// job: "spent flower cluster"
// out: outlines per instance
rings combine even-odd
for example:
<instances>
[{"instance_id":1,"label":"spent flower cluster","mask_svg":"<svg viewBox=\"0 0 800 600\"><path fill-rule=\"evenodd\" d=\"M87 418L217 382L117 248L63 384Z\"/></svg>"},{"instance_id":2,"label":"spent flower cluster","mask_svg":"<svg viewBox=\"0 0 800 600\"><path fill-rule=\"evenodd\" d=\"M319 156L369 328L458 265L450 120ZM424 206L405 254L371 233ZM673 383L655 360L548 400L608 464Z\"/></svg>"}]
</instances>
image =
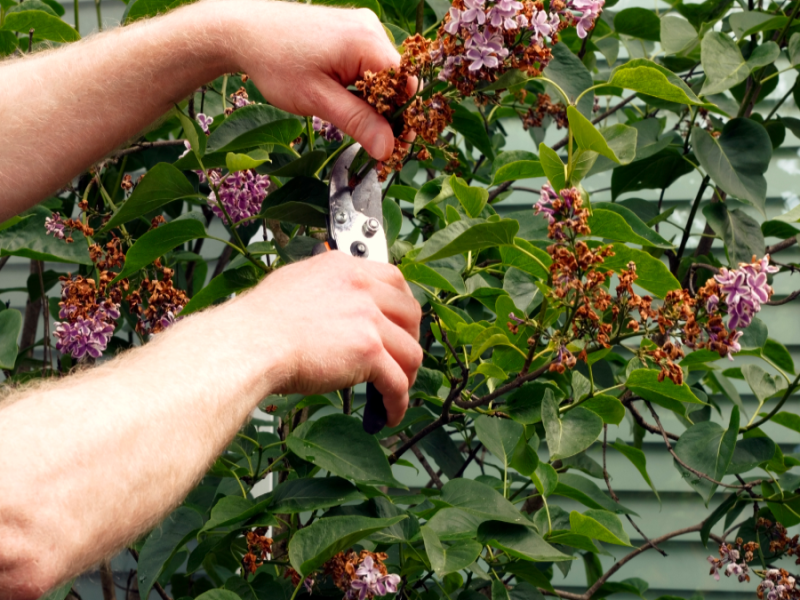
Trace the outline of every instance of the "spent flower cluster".
<instances>
[{"instance_id":1,"label":"spent flower cluster","mask_svg":"<svg viewBox=\"0 0 800 600\"><path fill-rule=\"evenodd\" d=\"M740 582L750 581L748 562L752 561L754 557L754 551L758 549L758 544L754 542L749 542L745 543L741 538L737 538L735 544L728 544L724 543L719 546L719 558L712 556L706 557L711 566L709 574L711 575L719 582L720 578L721 569L727 577L736 576Z\"/></svg>"}]
</instances>

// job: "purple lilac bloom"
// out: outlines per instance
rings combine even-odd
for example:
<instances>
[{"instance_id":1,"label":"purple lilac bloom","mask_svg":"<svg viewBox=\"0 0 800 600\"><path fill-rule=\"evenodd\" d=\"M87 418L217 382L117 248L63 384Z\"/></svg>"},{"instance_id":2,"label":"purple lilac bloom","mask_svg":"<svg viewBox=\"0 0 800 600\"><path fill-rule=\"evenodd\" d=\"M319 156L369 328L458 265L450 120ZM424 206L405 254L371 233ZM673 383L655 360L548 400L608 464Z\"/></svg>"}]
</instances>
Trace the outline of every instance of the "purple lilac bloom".
<instances>
[{"instance_id":1,"label":"purple lilac bloom","mask_svg":"<svg viewBox=\"0 0 800 600\"><path fill-rule=\"evenodd\" d=\"M313 115L312 124L314 130L319 133L328 141L332 141L341 142L343 139L343 134L336 126L329 122L323 120L319 117Z\"/></svg>"},{"instance_id":2,"label":"purple lilac bloom","mask_svg":"<svg viewBox=\"0 0 800 600\"><path fill-rule=\"evenodd\" d=\"M183 142L185 147L185 151L178 158L182 158L186 156L191 150L191 145L189 141L188 140L184 140Z\"/></svg>"},{"instance_id":3,"label":"purple lilac bloom","mask_svg":"<svg viewBox=\"0 0 800 600\"><path fill-rule=\"evenodd\" d=\"M499 28L503 28L507 30L518 28L518 23L515 18L519 10L522 10L523 6L522 3L516 0L499 0L489 11L487 16L490 24L494 27Z\"/></svg>"},{"instance_id":4,"label":"purple lilac bloom","mask_svg":"<svg viewBox=\"0 0 800 600\"><path fill-rule=\"evenodd\" d=\"M750 325L755 314L761 310L761 305L769 300L772 290L767 281L767 274L775 273L780 269L769 264L769 255L751 264L741 263L738 269L730 269L722 268L715 279L720 285L720 291L726 295L725 299L728 309L729 318L728 325L729 329L743 329Z\"/></svg>"},{"instance_id":5,"label":"purple lilac bloom","mask_svg":"<svg viewBox=\"0 0 800 600\"><path fill-rule=\"evenodd\" d=\"M541 188L541 192L540 200L534 204L535 214L544 213L548 220L549 224L555 223L554 211L552 208L553 201L557 200L558 196L555 191L549 183L545 183Z\"/></svg>"},{"instance_id":6,"label":"purple lilac bloom","mask_svg":"<svg viewBox=\"0 0 800 600\"><path fill-rule=\"evenodd\" d=\"M452 35L458 34L461 23L462 15L462 11L451 7L449 10L450 19L444 28L446 32Z\"/></svg>"},{"instance_id":7,"label":"purple lilac bloom","mask_svg":"<svg viewBox=\"0 0 800 600\"><path fill-rule=\"evenodd\" d=\"M345 597L348 600L365 600L368 598L376 596L383 596L389 593L397 593L397 587L401 580L400 576L393 574L382 575L380 569L376 567L371 556L366 556L356 571L357 578L351 582L351 588Z\"/></svg>"},{"instance_id":8,"label":"purple lilac bloom","mask_svg":"<svg viewBox=\"0 0 800 600\"><path fill-rule=\"evenodd\" d=\"M210 125L213 123L214 119L213 117L210 117L202 113L198 113L196 119L201 128L207 136L210 133L209 130Z\"/></svg>"},{"instance_id":9,"label":"purple lilac bloom","mask_svg":"<svg viewBox=\"0 0 800 600\"><path fill-rule=\"evenodd\" d=\"M505 58L508 54L508 49L504 47L502 36L498 34L481 31L472 36L465 45L467 49L466 58L472 61L469 67L469 71L477 71L484 67L491 69L497 68L500 64L500 59Z\"/></svg>"},{"instance_id":10,"label":"purple lilac bloom","mask_svg":"<svg viewBox=\"0 0 800 600\"><path fill-rule=\"evenodd\" d=\"M100 358L115 330L115 320L120 316L118 305L107 301L86 318L80 316L73 322L66 321L58 323L54 334L57 339L56 349L78 360L87 354L94 358ZM60 317L65 319L67 311L61 310Z\"/></svg>"},{"instance_id":11,"label":"purple lilac bloom","mask_svg":"<svg viewBox=\"0 0 800 600\"><path fill-rule=\"evenodd\" d=\"M45 219L45 228L46 234L51 234L58 239L65 239L65 232L64 234L65 225L59 213L53 213L53 215Z\"/></svg>"},{"instance_id":12,"label":"purple lilac bloom","mask_svg":"<svg viewBox=\"0 0 800 600\"><path fill-rule=\"evenodd\" d=\"M712 294L708 299L706 305L706 311L710 314L716 312L719 304L719 298L716 294Z\"/></svg>"},{"instance_id":13,"label":"purple lilac bloom","mask_svg":"<svg viewBox=\"0 0 800 600\"><path fill-rule=\"evenodd\" d=\"M460 16L461 20L461 24L466 25L473 23L477 23L479 25L483 25L486 21L486 15L484 11L484 0L465 0L466 10L462 11Z\"/></svg>"},{"instance_id":14,"label":"purple lilac bloom","mask_svg":"<svg viewBox=\"0 0 800 600\"><path fill-rule=\"evenodd\" d=\"M209 195L209 204L214 214L224 220L226 219L224 212L220 207L220 203L224 206L234 224L257 214L260 210L270 184L269 176L257 174L252 169L229 174L221 183L213 182L218 185L220 197L218 201L213 190ZM210 172L209 176L214 178L214 174Z\"/></svg>"},{"instance_id":15,"label":"purple lilac bloom","mask_svg":"<svg viewBox=\"0 0 800 600\"><path fill-rule=\"evenodd\" d=\"M571 0L567 5L569 9L580 11L581 15L576 26L577 33L580 38L585 38L593 26L595 21L604 7L604 0Z\"/></svg>"},{"instance_id":16,"label":"purple lilac bloom","mask_svg":"<svg viewBox=\"0 0 800 600\"><path fill-rule=\"evenodd\" d=\"M530 29L533 30L535 35L539 36L541 42L544 37L552 35L552 27L547 12L543 10L535 10L530 22Z\"/></svg>"}]
</instances>

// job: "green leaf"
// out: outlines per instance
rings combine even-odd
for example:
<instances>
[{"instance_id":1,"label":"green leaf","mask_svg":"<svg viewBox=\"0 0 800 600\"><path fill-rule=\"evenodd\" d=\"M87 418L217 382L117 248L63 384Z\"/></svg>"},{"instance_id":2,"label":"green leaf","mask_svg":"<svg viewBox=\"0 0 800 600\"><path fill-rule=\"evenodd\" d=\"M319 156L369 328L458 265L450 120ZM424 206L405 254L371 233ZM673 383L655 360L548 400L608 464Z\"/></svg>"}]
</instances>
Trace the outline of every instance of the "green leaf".
<instances>
[{"instance_id":1,"label":"green leaf","mask_svg":"<svg viewBox=\"0 0 800 600\"><path fill-rule=\"evenodd\" d=\"M753 255L760 257L765 254L765 241L759 223L740 209L728 210L725 203L718 202L704 206L703 213L709 225L717 235L721 236L727 251L730 265L735 267L741 262L750 263Z\"/></svg>"},{"instance_id":2,"label":"green leaf","mask_svg":"<svg viewBox=\"0 0 800 600\"><path fill-rule=\"evenodd\" d=\"M641 236L634 231L626 219L615 211L603 210L598 207L593 209L591 216L589 218L589 225L592 236L650 247L654 247L649 239ZM667 248L672 246L667 243ZM647 226L641 223L648 230Z\"/></svg>"},{"instance_id":3,"label":"green leaf","mask_svg":"<svg viewBox=\"0 0 800 600\"><path fill-rule=\"evenodd\" d=\"M732 459L727 469L726 474L737 474L744 473L753 469L762 463L769 461L775 456L776 448L776 444L769 437L752 437L745 439L739 440L736 445Z\"/></svg>"},{"instance_id":4,"label":"green leaf","mask_svg":"<svg viewBox=\"0 0 800 600\"><path fill-rule=\"evenodd\" d=\"M552 46L552 58L544 71L544 76L559 86L567 95L569 100L568 104L574 104L578 96L594 84L592 76L579 58L564 44L556 44ZM594 94L590 92L585 94L578 103L577 108L586 118L591 118ZM550 97L559 102L564 100L560 93L554 90L551 85L547 87L551 90Z\"/></svg>"},{"instance_id":5,"label":"green leaf","mask_svg":"<svg viewBox=\"0 0 800 600\"><path fill-rule=\"evenodd\" d=\"M524 384L519 388L510 394L505 405L505 411L516 421L523 424L533 424L541 421L541 404L546 394L551 397L564 398L563 394L553 383L532 382Z\"/></svg>"},{"instance_id":6,"label":"green leaf","mask_svg":"<svg viewBox=\"0 0 800 600\"><path fill-rule=\"evenodd\" d=\"M476 218L480 215L487 203L489 194L485 188L470 186L462 179L454 175L450 179L450 184L454 192L456 197L469 217Z\"/></svg>"},{"instance_id":7,"label":"green leaf","mask_svg":"<svg viewBox=\"0 0 800 600\"><path fill-rule=\"evenodd\" d=\"M339 516L320 519L309 526L297 531L289 543L289 559L294 569L304 577L321 567L323 563L339 552L347 549L355 543L374 533L391 526L408 517L403 515L392 518L378 519L360 516Z\"/></svg>"},{"instance_id":8,"label":"green leaf","mask_svg":"<svg viewBox=\"0 0 800 600\"><path fill-rule=\"evenodd\" d=\"M390 248L397 238L401 230L403 223L403 215L399 204L390 198L384 198L382 206L382 211L384 219L384 227L386 231L387 244Z\"/></svg>"},{"instance_id":9,"label":"green leaf","mask_svg":"<svg viewBox=\"0 0 800 600\"><path fill-rule=\"evenodd\" d=\"M670 291L680 289L680 284L670 272L666 265L646 252L632 248L620 243L613 244L614 256L606 258L603 267L619 273L632 261L636 264L638 278L635 284L656 296L662 298Z\"/></svg>"},{"instance_id":10,"label":"green leaf","mask_svg":"<svg viewBox=\"0 0 800 600\"><path fill-rule=\"evenodd\" d=\"M636 513L623 505L614 501L593 482L582 476L572 473L563 473L559 475L559 480L553 494L573 499L590 508L597 509L603 509L618 514L629 514L636 515Z\"/></svg>"},{"instance_id":11,"label":"green leaf","mask_svg":"<svg viewBox=\"0 0 800 600\"><path fill-rule=\"evenodd\" d=\"M794 374L795 370L793 359L787 348L782 344L772 339L768 339L762 349L762 355L770 360L780 368L789 373Z\"/></svg>"},{"instance_id":12,"label":"green leaf","mask_svg":"<svg viewBox=\"0 0 800 600\"><path fill-rule=\"evenodd\" d=\"M599 234L595 233L595 226L591 224L591 218L596 214L598 210L613 212L623 219L627 228L628 228L638 237L635 239L643 239L644 241L636 242L646 246L668 249L673 247L671 243L666 240L651 228L631 210L618 203L603 202L605 203L593 203L593 213L590 219L590 225L593 234L610 239L616 239L606 234ZM619 241L630 241L622 239Z\"/></svg>"},{"instance_id":13,"label":"green leaf","mask_svg":"<svg viewBox=\"0 0 800 600\"><path fill-rule=\"evenodd\" d=\"M723 429L719 424L709 421L700 422L687 429L680 437L674 448L676 455L685 463L697 471L705 474L717 481L721 480L725 475L734 453L739 426L739 409L735 405L732 411L728 429ZM676 462L675 465L682 476L702 497L707 505L718 486L707 479L701 478L684 468Z\"/></svg>"},{"instance_id":14,"label":"green leaf","mask_svg":"<svg viewBox=\"0 0 800 600\"><path fill-rule=\"evenodd\" d=\"M193 0L135 0L129 3L123 15L122 23L127 25L139 19L153 17L167 12L184 4L191 2Z\"/></svg>"},{"instance_id":15,"label":"green leaf","mask_svg":"<svg viewBox=\"0 0 800 600\"><path fill-rule=\"evenodd\" d=\"M787 48L787 52L789 57L790 63L793 66L800 64L800 32L796 32L791 35Z\"/></svg>"},{"instance_id":16,"label":"green leaf","mask_svg":"<svg viewBox=\"0 0 800 600\"><path fill-rule=\"evenodd\" d=\"M502 462L504 469L508 468L518 443L523 436L524 426L512 420L495 418L480 414L474 421L476 434L485 447L497 458Z\"/></svg>"},{"instance_id":17,"label":"green leaf","mask_svg":"<svg viewBox=\"0 0 800 600\"><path fill-rule=\"evenodd\" d=\"M421 530L426 552L430 561L432 570L440 577L464 569L473 563L479 556L482 549L482 545L472 540L465 539L451 545L447 545L441 541L435 532L426 525Z\"/></svg>"},{"instance_id":18,"label":"green leaf","mask_svg":"<svg viewBox=\"0 0 800 600\"><path fill-rule=\"evenodd\" d=\"M546 498L554 492L557 487L559 479L558 474L551 465L540 461L540 462L531 477L537 490Z\"/></svg>"},{"instance_id":19,"label":"green leaf","mask_svg":"<svg viewBox=\"0 0 800 600\"><path fill-rule=\"evenodd\" d=\"M715 524L721 520L735 505L738 499L738 494L731 494L724 499L704 522L700 531L700 535L702 543L706 548L711 530Z\"/></svg>"},{"instance_id":20,"label":"green leaf","mask_svg":"<svg viewBox=\"0 0 800 600\"><path fill-rule=\"evenodd\" d=\"M620 87L668 101L681 104L698 105L704 105L685 83L669 70L645 59L635 59L615 69L607 84L611 86Z\"/></svg>"},{"instance_id":21,"label":"green leaf","mask_svg":"<svg viewBox=\"0 0 800 600\"><path fill-rule=\"evenodd\" d=\"M661 17L660 32L660 37L662 48L666 55L676 54L693 49L699 41L697 32L690 22L684 19L673 15L666 15Z\"/></svg>"},{"instance_id":22,"label":"green leaf","mask_svg":"<svg viewBox=\"0 0 800 600\"><path fill-rule=\"evenodd\" d=\"M591 411L600 416L604 423L618 425L624 417L625 413L625 408L617 398L609 395L600 394L584 401L580 406Z\"/></svg>"},{"instance_id":23,"label":"green leaf","mask_svg":"<svg viewBox=\"0 0 800 600\"><path fill-rule=\"evenodd\" d=\"M744 11L731 13L728 19L731 28L739 40L741 40L755 33L771 29L777 29L781 28L788 22L788 18L784 16L777 16L757 11Z\"/></svg>"},{"instance_id":24,"label":"green leaf","mask_svg":"<svg viewBox=\"0 0 800 600\"><path fill-rule=\"evenodd\" d=\"M131 195L102 228L100 232L106 232L113 228L150 213L176 199L191 196L195 194L194 188L179 169L168 163L158 163L147 172L144 177L138 184Z\"/></svg>"},{"instance_id":25,"label":"green leaf","mask_svg":"<svg viewBox=\"0 0 800 600\"><path fill-rule=\"evenodd\" d=\"M573 155L572 169L569 175L571 185L577 185L585 177L589 174L600 156L597 152L578 148ZM609 160L604 158L601 160Z\"/></svg>"},{"instance_id":26,"label":"green leaf","mask_svg":"<svg viewBox=\"0 0 800 600\"><path fill-rule=\"evenodd\" d=\"M491 186L498 185L507 181L514 181L523 179L536 178L545 176L544 170L541 164L538 160L519 160L510 162L496 168Z\"/></svg>"},{"instance_id":27,"label":"green leaf","mask_svg":"<svg viewBox=\"0 0 800 600\"><path fill-rule=\"evenodd\" d=\"M316 150L306 153L289 163L269 173L272 175L283 177L314 177L317 172L322 166L327 158L327 153L322 150Z\"/></svg>"},{"instance_id":28,"label":"green leaf","mask_svg":"<svg viewBox=\"0 0 800 600\"><path fill-rule=\"evenodd\" d=\"M380 3L376 0L313 0L312 4L316 4L349 8L367 8L371 10L380 18L382 14Z\"/></svg>"},{"instance_id":29,"label":"green leaf","mask_svg":"<svg viewBox=\"0 0 800 600\"><path fill-rule=\"evenodd\" d=\"M6 31L0 30L0 57L9 55L15 52L18 47L18 39L16 34L10 31Z\"/></svg>"},{"instance_id":30,"label":"green leaf","mask_svg":"<svg viewBox=\"0 0 800 600\"><path fill-rule=\"evenodd\" d=\"M127 252L124 267L111 283L130 276L181 244L187 241L207 237L207 233L203 224L197 220L188 218L172 221L162 225L153 230L149 231L139 238Z\"/></svg>"},{"instance_id":31,"label":"green leaf","mask_svg":"<svg viewBox=\"0 0 800 600\"><path fill-rule=\"evenodd\" d=\"M36 38L61 43L73 42L80 39L79 33L72 27L58 17L41 10L24 10L26 11L14 12L6 15L4 23L0 29L7 31L15 31L27 34L32 28Z\"/></svg>"},{"instance_id":32,"label":"green leaf","mask_svg":"<svg viewBox=\"0 0 800 600\"><path fill-rule=\"evenodd\" d=\"M548 449L550 453L551 461L572 456L584 450L593 444L603 429L603 421L597 414L579 406L559 417L558 403L550 396L545 394L542 403L542 419L546 433Z\"/></svg>"},{"instance_id":33,"label":"green leaf","mask_svg":"<svg viewBox=\"0 0 800 600\"><path fill-rule=\"evenodd\" d=\"M701 93L706 96L720 93L725 91L746 79L754 68L762 67L775 61L780 52L776 42L769 41L756 48L751 55L750 59L745 60L737 44L725 33L714 31L708 31L704 36L701 45L701 61L707 77L702 89Z\"/></svg>"},{"instance_id":34,"label":"green leaf","mask_svg":"<svg viewBox=\"0 0 800 600\"><path fill-rule=\"evenodd\" d=\"M570 512L570 525L572 532L584 536L601 541L624 546L631 546L629 537L625 531L619 518L614 514L604 510L590 509L582 513L575 511Z\"/></svg>"},{"instance_id":35,"label":"green leaf","mask_svg":"<svg viewBox=\"0 0 800 600\"><path fill-rule=\"evenodd\" d=\"M341 505L347 502L363 499L363 495L353 484L346 480L338 477L327 477L323 478L306 478L290 480L279 485L272 494L272 500L269 506L270 511L277 514L290 514L327 508Z\"/></svg>"},{"instance_id":36,"label":"green leaf","mask_svg":"<svg viewBox=\"0 0 800 600\"><path fill-rule=\"evenodd\" d=\"M269 144L275 144L288 147L291 142L299 136L303 129L304 125L299 119L292 115L269 105L261 104L252 104L236 110L212 133L208 139L207 152L227 152Z\"/></svg>"},{"instance_id":37,"label":"green leaf","mask_svg":"<svg viewBox=\"0 0 800 600\"><path fill-rule=\"evenodd\" d=\"M660 502L660 498L658 492L648 474L646 467L646 455L642 450L628 445L622 440L618 438L611 446L619 452L629 460L639 472L652 490Z\"/></svg>"},{"instance_id":38,"label":"green leaf","mask_svg":"<svg viewBox=\"0 0 800 600\"><path fill-rule=\"evenodd\" d=\"M625 166L621 166L613 170L611 179L612 193L612 200L625 193L645 189L659 189L668 187L682 176L694 171L692 166L676 148L666 148L653 155Z\"/></svg>"},{"instance_id":39,"label":"green leaf","mask_svg":"<svg viewBox=\"0 0 800 600\"><path fill-rule=\"evenodd\" d=\"M450 178L443 175L424 183L415 193L413 200L414 206L414 215L416 215L430 205L438 203L454 195L454 193L450 185Z\"/></svg>"},{"instance_id":40,"label":"green leaf","mask_svg":"<svg viewBox=\"0 0 800 600\"><path fill-rule=\"evenodd\" d=\"M138 583L140 592L145 599L165 566L181 547L194 537L203 525L203 519L199 513L183 505L174 511L157 527L147 537L139 554L138 567Z\"/></svg>"},{"instance_id":41,"label":"green leaf","mask_svg":"<svg viewBox=\"0 0 800 600\"><path fill-rule=\"evenodd\" d=\"M535 297L539 294L539 290L532 276L525 272L515 267L510 267L506 272L503 281L503 288L509 295L514 305L522 311L526 312L527 307L532 303Z\"/></svg>"},{"instance_id":42,"label":"green leaf","mask_svg":"<svg viewBox=\"0 0 800 600\"><path fill-rule=\"evenodd\" d=\"M762 125L751 119L743 118L735 118L726 123L719 138L715 138L703 129L695 127L692 132L692 142L697 159L716 184L731 196L748 201L763 213L766 199L767 184L764 176L769 166L772 155L772 145L768 134Z\"/></svg>"},{"instance_id":43,"label":"green leaf","mask_svg":"<svg viewBox=\"0 0 800 600\"><path fill-rule=\"evenodd\" d=\"M23 219L17 223L0 231L0 257L9 255L25 257L35 260L82 264L89 265L93 264L89 255L87 243L83 235L77 231L73 233L74 242L70 243L45 234L45 220L53 214L48 209L41 206L35 206L22 215Z\"/></svg>"},{"instance_id":44,"label":"green leaf","mask_svg":"<svg viewBox=\"0 0 800 600\"><path fill-rule=\"evenodd\" d=\"M540 153L541 166L550 183L556 191L560 191L566 187L567 168L566 167L557 153L542 142L539 147Z\"/></svg>"},{"instance_id":45,"label":"green leaf","mask_svg":"<svg viewBox=\"0 0 800 600\"><path fill-rule=\"evenodd\" d=\"M638 131L635 128L623 125L613 127L614 137L622 141L617 148L622 150L620 156L611 149L603 135L597 130L590 120L585 117L573 106L567 106L567 115L571 129L578 147L596 152L612 160L617 163L624 164L630 163L634 159Z\"/></svg>"},{"instance_id":46,"label":"green leaf","mask_svg":"<svg viewBox=\"0 0 800 600\"><path fill-rule=\"evenodd\" d=\"M661 29L661 20L653 11L638 7L625 8L614 16L614 29L618 33L629 35L635 38L659 42L661 39L660 35Z\"/></svg>"},{"instance_id":47,"label":"green leaf","mask_svg":"<svg viewBox=\"0 0 800 600\"><path fill-rule=\"evenodd\" d=\"M207 137L205 133L198 123L187 116L176 106L175 110L175 114L182 126L184 135L189 143L196 160L198 160L205 156L207 144Z\"/></svg>"},{"instance_id":48,"label":"green leaf","mask_svg":"<svg viewBox=\"0 0 800 600\"><path fill-rule=\"evenodd\" d=\"M436 289L445 290L454 293L458 293L449 280L432 268L424 264L412 261L404 262L398 266L407 281L412 281L419 284L429 286Z\"/></svg>"},{"instance_id":49,"label":"green leaf","mask_svg":"<svg viewBox=\"0 0 800 600\"><path fill-rule=\"evenodd\" d=\"M341 414L333 414L303 424L293 431L287 442L289 449L299 457L344 478L360 483L404 487L395 480L385 455L377 439L365 432L358 418Z\"/></svg>"},{"instance_id":50,"label":"green leaf","mask_svg":"<svg viewBox=\"0 0 800 600\"><path fill-rule=\"evenodd\" d=\"M5 309L0 312L0 368L9 370L14 369L19 349L17 341L22 330L23 322L22 315L17 309Z\"/></svg>"},{"instance_id":51,"label":"green leaf","mask_svg":"<svg viewBox=\"0 0 800 600\"><path fill-rule=\"evenodd\" d=\"M511 524L498 521L486 521L479 526L477 536L480 543L500 549L515 558L539 562L549 562L573 560L571 556L564 554L546 542L541 536L528 526Z\"/></svg>"},{"instance_id":52,"label":"green leaf","mask_svg":"<svg viewBox=\"0 0 800 600\"><path fill-rule=\"evenodd\" d=\"M75 577L59 586L52 589L45 594L39 597L39 600L64 600L69 594L75 581Z\"/></svg>"},{"instance_id":53,"label":"green leaf","mask_svg":"<svg viewBox=\"0 0 800 600\"><path fill-rule=\"evenodd\" d=\"M226 167L231 173L253 169L269 161L269 158L256 159L246 154L242 154L229 152L226 155ZM310 153L304 156L310 156L314 153ZM274 174L278 174L276 171Z\"/></svg>"},{"instance_id":54,"label":"green leaf","mask_svg":"<svg viewBox=\"0 0 800 600\"><path fill-rule=\"evenodd\" d=\"M210 306L217 301L256 285L260 280L260 274L252 265L248 264L236 269L228 270L213 278L204 288L197 292L181 311L182 317Z\"/></svg>"},{"instance_id":55,"label":"green leaf","mask_svg":"<svg viewBox=\"0 0 800 600\"><path fill-rule=\"evenodd\" d=\"M686 383L677 386L670 380L666 378L662 381L658 381L659 370L653 369L637 369L632 372L624 385L635 394L643 398L675 412L680 415L685 415L686 409L683 402L704 404L695 395Z\"/></svg>"},{"instance_id":56,"label":"green leaf","mask_svg":"<svg viewBox=\"0 0 800 600\"><path fill-rule=\"evenodd\" d=\"M780 412L772 417L771 421L800 433L800 415L787 412ZM4 313L0 313L1 318Z\"/></svg>"},{"instance_id":57,"label":"green leaf","mask_svg":"<svg viewBox=\"0 0 800 600\"><path fill-rule=\"evenodd\" d=\"M476 251L486 248L500 246L509 246L514 244L514 238L519 228L519 223L512 219L503 219L496 221L488 221L481 219L463 219L448 225L445 229L436 232L427 240L416 258L418 262L423 262L445 258L468 251Z\"/></svg>"},{"instance_id":58,"label":"green leaf","mask_svg":"<svg viewBox=\"0 0 800 600\"><path fill-rule=\"evenodd\" d=\"M549 274L549 268L552 263L552 259L544 250L521 238L515 238L513 246L504 246L500 248L500 252L503 264L512 267L514 267L544 281L548 280Z\"/></svg>"},{"instance_id":59,"label":"green leaf","mask_svg":"<svg viewBox=\"0 0 800 600\"><path fill-rule=\"evenodd\" d=\"M470 111L460 104L451 105L454 110L452 123L450 127L460 134L492 162L495 157L494 150L483 121L479 115Z\"/></svg>"},{"instance_id":60,"label":"green leaf","mask_svg":"<svg viewBox=\"0 0 800 600\"><path fill-rule=\"evenodd\" d=\"M769 398L785 390L787 386L785 379L779 375L772 376L759 366L754 364L748 364L741 367L742 373L746 381L761 404Z\"/></svg>"},{"instance_id":61,"label":"green leaf","mask_svg":"<svg viewBox=\"0 0 800 600\"><path fill-rule=\"evenodd\" d=\"M445 505L463 510L468 513L486 520L501 520L508 523L524 524L528 521L516 508L513 504L492 488L480 482L468 479L456 478L449 481L443 486L441 495L439 499Z\"/></svg>"}]
</instances>

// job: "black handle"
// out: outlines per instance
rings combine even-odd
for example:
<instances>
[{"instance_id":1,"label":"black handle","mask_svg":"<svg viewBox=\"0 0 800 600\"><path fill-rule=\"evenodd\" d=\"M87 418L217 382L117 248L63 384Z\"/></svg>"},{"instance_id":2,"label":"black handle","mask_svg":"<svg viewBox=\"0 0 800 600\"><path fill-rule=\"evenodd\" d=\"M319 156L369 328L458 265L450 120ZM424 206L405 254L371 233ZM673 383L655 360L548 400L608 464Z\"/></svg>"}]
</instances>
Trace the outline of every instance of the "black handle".
<instances>
[{"instance_id":1,"label":"black handle","mask_svg":"<svg viewBox=\"0 0 800 600\"><path fill-rule=\"evenodd\" d=\"M376 434L384 428L387 422L387 412L383 400L383 396L375 387L373 383L367 383L367 398L363 418L363 429L369 434Z\"/></svg>"}]
</instances>

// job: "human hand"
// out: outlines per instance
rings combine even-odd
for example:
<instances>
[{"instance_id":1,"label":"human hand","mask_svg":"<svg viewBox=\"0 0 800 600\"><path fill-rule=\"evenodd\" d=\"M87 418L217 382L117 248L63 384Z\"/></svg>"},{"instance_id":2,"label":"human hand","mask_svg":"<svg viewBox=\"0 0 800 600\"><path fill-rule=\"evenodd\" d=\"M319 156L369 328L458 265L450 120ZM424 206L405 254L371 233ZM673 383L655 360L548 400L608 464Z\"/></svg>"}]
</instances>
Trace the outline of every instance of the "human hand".
<instances>
[{"instance_id":1,"label":"human hand","mask_svg":"<svg viewBox=\"0 0 800 600\"><path fill-rule=\"evenodd\" d=\"M395 141L389 123L365 102L346 90L346 86L352 84L367 70L376 71L399 64L399 55L375 14L367 9L353 10L286 2L267 2L263 0L226 1L224 10L228 18L234 19L234 39L230 44L235 53L235 68L247 73L271 104L293 113L307 116L316 115L330 122L355 139L376 159L383 160L390 158ZM416 80L409 81L410 91L416 91Z\"/></svg>"},{"instance_id":2,"label":"human hand","mask_svg":"<svg viewBox=\"0 0 800 600\"><path fill-rule=\"evenodd\" d=\"M399 270L394 266L352 257L336 250L279 269L253 290L232 305L246 319L267 320L268 332L258 343L265 345L264 354L278 356L267 377L274 382L270 391L274 393L301 393L305 395L330 392L366 381L372 382L383 395L389 426L398 425L408 406L408 394L422 360L422 350L418 342L421 310Z\"/></svg>"}]
</instances>

